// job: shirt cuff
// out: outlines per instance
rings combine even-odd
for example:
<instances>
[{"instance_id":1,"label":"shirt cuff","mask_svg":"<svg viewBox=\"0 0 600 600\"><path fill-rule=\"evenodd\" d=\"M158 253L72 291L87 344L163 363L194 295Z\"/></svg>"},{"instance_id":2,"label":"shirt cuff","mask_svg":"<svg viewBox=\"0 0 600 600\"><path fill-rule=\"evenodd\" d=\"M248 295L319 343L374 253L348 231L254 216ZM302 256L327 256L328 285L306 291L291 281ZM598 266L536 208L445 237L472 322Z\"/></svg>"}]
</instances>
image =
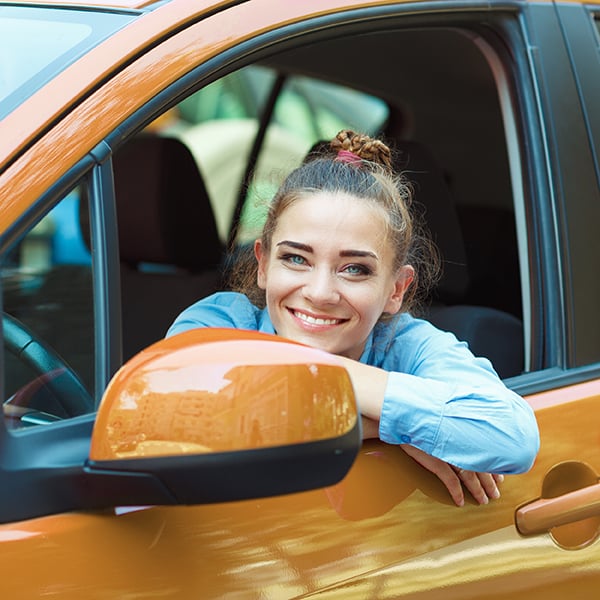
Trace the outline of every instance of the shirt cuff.
<instances>
[{"instance_id":1,"label":"shirt cuff","mask_svg":"<svg viewBox=\"0 0 600 600\"><path fill-rule=\"evenodd\" d=\"M388 377L388 381L385 392L380 421L379 430L380 440L392 444L410 444L430 454L434 452L439 432L444 415L449 394L448 385L442 382L401 373L391 372Z\"/></svg>"}]
</instances>

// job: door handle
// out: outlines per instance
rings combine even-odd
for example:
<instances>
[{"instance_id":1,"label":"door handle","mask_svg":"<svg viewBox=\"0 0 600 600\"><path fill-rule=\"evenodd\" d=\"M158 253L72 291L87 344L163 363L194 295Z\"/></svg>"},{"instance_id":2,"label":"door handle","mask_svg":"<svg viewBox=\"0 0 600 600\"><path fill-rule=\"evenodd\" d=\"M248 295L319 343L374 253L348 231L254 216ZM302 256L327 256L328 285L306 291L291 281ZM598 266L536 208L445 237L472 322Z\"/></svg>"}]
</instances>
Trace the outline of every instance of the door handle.
<instances>
[{"instance_id":1,"label":"door handle","mask_svg":"<svg viewBox=\"0 0 600 600\"><path fill-rule=\"evenodd\" d=\"M555 527L582 520L595 516L600 516L600 482L553 498L541 498L519 508L516 513L516 525L519 532L523 535L529 535L546 532Z\"/></svg>"}]
</instances>

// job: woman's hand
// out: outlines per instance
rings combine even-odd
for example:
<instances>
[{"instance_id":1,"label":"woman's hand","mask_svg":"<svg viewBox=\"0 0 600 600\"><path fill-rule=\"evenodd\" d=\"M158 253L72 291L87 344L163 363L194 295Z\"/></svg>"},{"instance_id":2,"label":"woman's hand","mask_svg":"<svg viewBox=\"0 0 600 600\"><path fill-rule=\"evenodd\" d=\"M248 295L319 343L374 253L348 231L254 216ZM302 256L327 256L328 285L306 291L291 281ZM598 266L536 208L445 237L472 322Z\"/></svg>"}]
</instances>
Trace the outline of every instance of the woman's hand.
<instances>
[{"instance_id":1,"label":"woman's hand","mask_svg":"<svg viewBox=\"0 0 600 600\"><path fill-rule=\"evenodd\" d=\"M464 506L464 494L461 482L479 504L487 504L490 499L496 499L500 497L498 485L505 478L500 474L480 473L457 468L420 450L413 446L404 444L400 447L419 464L434 474L444 483L456 505Z\"/></svg>"},{"instance_id":2,"label":"woman's hand","mask_svg":"<svg viewBox=\"0 0 600 600\"><path fill-rule=\"evenodd\" d=\"M420 450L413 446L401 444L401 448L419 464L434 474L443 482L457 506L464 506L464 496L463 485L479 504L487 504L490 499L496 499L501 496L497 485L503 481L503 475L475 472L457 468ZM342 360L351 377L357 399L362 415L363 439L379 438L379 422L388 374L385 370L363 364L348 358L338 357Z\"/></svg>"},{"instance_id":3,"label":"woman's hand","mask_svg":"<svg viewBox=\"0 0 600 600\"><path fill-rule=\"evenodd\" d=\"M420 450L414 446L403 444L399 446L412 458L422 466L437 476L446 487L457 506L464 506L464 497L463 484L479 504L487 504L490 499L496 499L501 496L497 485L503 481L503 475L499 474L480 473L457 468ZM362 415L362 439L378 438L379 422Z\"/></svg>"}]
</instances>

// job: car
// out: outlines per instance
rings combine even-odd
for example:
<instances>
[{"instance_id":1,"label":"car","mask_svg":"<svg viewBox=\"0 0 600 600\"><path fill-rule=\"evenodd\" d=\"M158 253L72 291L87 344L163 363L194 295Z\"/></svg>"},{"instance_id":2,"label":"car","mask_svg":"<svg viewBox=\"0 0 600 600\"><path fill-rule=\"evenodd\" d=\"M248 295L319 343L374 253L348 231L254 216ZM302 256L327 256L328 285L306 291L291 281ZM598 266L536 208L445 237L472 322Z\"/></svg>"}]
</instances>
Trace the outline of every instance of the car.
<instances>
[{"instance_id":1,"label":"car","mask_svg":"<svg viewBox=\"0 0 600 600\"><path fill-rule=\"evenodd\" d=\"M0 421L0 560L6 567L0 586L3 597L120 598L528 598L596 598L600 580L600 224L600 1L335 0L213 2L209 0L0 1L0 275L3 343L0 364L3 417ZM505 477L500 498L482 507L471 499L458 509L441 482L397 447L377 440L361 441L358 411L346 371L328 354L275 337L230 330L199 330L164 339L171 321L188 304L223 287L229 269L260 228L266 204L277 182L319 144L344 127L384 136L394 150L395 164L412 181L415 211L422 217L441 253L445 272L422 314L490 360L507 385L525 398L535 411L542 441L531 471Z\"/></svg>"}]
</instances>

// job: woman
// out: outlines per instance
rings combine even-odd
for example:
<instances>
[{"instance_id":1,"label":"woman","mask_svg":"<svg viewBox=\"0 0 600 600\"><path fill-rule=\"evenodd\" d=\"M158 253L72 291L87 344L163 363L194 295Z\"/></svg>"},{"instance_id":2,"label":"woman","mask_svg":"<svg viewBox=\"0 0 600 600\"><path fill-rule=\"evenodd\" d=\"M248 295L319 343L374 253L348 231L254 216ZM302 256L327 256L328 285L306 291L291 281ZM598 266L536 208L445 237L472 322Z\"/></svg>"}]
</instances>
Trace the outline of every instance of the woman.
<instances>
[{"instance_id":1,"label":"woman","mask_svg":"<svg viewBox=\"0 0 600 600\"><path fill-rule=\"evenodd\" d=\"M442 480L457 505L464 505L463 483L481 505L500 496L498 486L503 474L528 471L540 446L535 416L526 402L504 386L487 359L474 357L465 345L449 333L439 331L428 322L412 316L418 294L432 279L436 264L416 228L409 210L411 188L392 171L390 150L383 142L343 130L332 140L326 153L313 156L288 176L272 200L261 237L255 242L251 268L242 269L234 292L222 292L201 300L184 311L169 329L168 336L196 327L233 327L273 333L339 355L350 375L363 418L363 437L378 437L386 443L400 444L404 451Z\"/></svg>"}]
</instances>

